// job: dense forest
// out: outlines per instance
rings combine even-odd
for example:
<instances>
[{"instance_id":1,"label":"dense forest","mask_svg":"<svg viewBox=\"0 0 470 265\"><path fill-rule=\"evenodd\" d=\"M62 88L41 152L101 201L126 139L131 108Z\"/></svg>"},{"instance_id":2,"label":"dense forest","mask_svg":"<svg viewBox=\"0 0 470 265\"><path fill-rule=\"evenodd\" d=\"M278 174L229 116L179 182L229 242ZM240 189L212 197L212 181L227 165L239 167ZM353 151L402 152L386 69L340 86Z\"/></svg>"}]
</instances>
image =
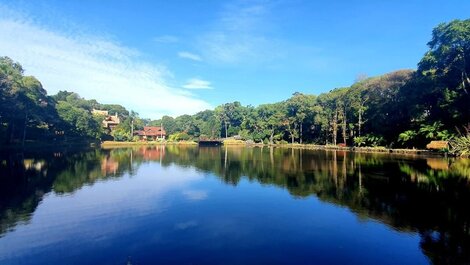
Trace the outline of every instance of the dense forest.
<instances>
[{"instance_id":1,"label":"dense forest","mask_svg":"<svg viewBox=\"0 0 470 265\"><path fill-rule=\"evenodd\" d=\"M146 125L163 125L171 140L189 140L195 138L215 138L236 136L244 140L267 143L308 143L356 146L421 147L432 140L460 139L463 145L470 143L470 76L470 19L439 24L432 32L432 37L428 44L429 48L417 66L417 70L401 70L370 78L362 77L349 87L337 88L317 96L299 93L295 93L286 101L256 106L243 106L238 102L227 103L195 114L176 117L164 116L158 120L141 119L138 114L119 105L101 104L95 100L87 100L72 92L62 91L50 97L35 76L25 76L21 65L8 57L0 57L0 133L2 145L21 144L30 141L74 141L78 139L97 140L111 139L122 141L133 140L132 128L139 129ZM105 131L101 125L102 117L91 114L93 108L107 110L111 113L118 113L122 122L112 131Z\"/></svg>"}]
</instances>

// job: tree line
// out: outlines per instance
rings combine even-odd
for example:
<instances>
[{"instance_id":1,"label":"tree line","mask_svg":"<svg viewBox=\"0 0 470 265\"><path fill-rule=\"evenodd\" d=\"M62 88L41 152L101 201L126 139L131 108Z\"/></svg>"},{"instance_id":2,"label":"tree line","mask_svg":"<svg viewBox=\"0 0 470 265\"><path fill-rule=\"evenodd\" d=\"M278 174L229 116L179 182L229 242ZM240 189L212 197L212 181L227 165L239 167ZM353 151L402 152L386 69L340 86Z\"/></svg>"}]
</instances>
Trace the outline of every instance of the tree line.
<instances>
[{"instance_id":1,"label":"tree line","mask_svg":"<svg viewBox=\"0 0 470 265\"><path fill-rule=\"evenodd\" d=\"M422 147L431 140L447 140L456 135L468 133L470 129L470 80L469 76L470 68L470 20L455 20L449 23L442 23L433 30L431 39L428 44L429 49L418 64L417 70L401 70L370 78L362 77L349 87L338 88L318 96L299 93L295 93L285 101L257 106L243 106L238 102L227 103L219 106L212 110L208 110L192 115L185 115L174 118L166 116L152 124L163 124L167 131L181 138L204 137L208 138L238 136L243 139L267 143L285 142L298 143L338 144L362 146Z\"/></svg>"},{"instance_id":2,"label":"tree line","mask_svg":"<svg viewBox=\"0 0 470 265\"><path fill-rule=\"evenodd\" d=\"M470 33L470 19L443 23L434 28L428 50L418 64L416 70L401 70L370 78L361 77L349 87L337 88L317 96L295 92L289 99L280 102L255 106L244 106L238 101L220 105L213 110L205 110L192 115L184 115L176 117L165 116L157 120L141 119L136 112L126 110L123 106L102 104L94 100L85 100L75 93L64 91L50 97L36 78L24 75L21 65L7 57L0 58L0 86L1 90L0 133L5 143L22 142L28 139L58 138L62 132L70 137L80 137L90 139L113 139L121 141L133 140L132 127L139 129L145 125L163 126L172 140L188 140L196 138L219 138L234 137L255 142L272 143L307 143L360 146L422 147L431 140L448 140L456 135L468 133L470 129ZM90 114L93 108L108 110L121 116L122 122L112 133L100 127L100 118Z\"/></svg>"}]
</instances>

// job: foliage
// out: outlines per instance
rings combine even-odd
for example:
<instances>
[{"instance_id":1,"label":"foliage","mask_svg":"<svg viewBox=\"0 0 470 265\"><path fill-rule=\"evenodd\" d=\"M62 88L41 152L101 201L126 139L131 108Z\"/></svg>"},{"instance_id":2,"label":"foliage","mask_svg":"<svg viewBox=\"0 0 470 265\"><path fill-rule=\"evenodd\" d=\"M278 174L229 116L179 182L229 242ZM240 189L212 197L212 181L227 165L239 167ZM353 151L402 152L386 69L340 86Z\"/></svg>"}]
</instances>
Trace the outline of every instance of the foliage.
<instances>
[{"instance_id":1,"label":"foliage","mask_svg":"<svg viewBox=\"0 0 470 265\"><path fill-rule=\"evenodd\" d=\"M470 133L465 134L467 135L458 136L460 137L455 137L449 141L450 149L450 153L456 155L460 156L469 157L470 155Z\"/></svg>"},{"instance_id":2,"label":"foliage","mask_svg":"<svg viewBox=\"0 0 470 265\"><path fill-rule=\"evenodd\" d=\"M417 136L418 135L416 131L412 130L408 130L404 132L399 134L399 137L398 142L400 142L406 145L411 142L414 141Z\"/></svg>"},{"instance_id":3,"label":"foliage","mask_svg":"<svg viewBox=\"0 0 470 265\"><path fill-rule=\"evenodd\" d=\"M76 107L69 103L65 101L59 101L56 106L57 112L62 119L69 124L73 125L73 129L78 135L85 136L90 136L96 138L100 138L101 128L101 124L96 121L89 112L84 109Z\"/></svg>"},{"instance_id":4,"label":"foliage","mask_svg":"<svg viewBox=\"0 0 470 265\"><path fill-rule=\"evenodd\" d=\"M245 145L246 143L246 142L242 140L231 139L227 139L223 141L223 144L226 145Z\"/></svg>"},{"instance_id":5,"label":"foliage","mask_svg":"<svg viewBox=\"0 0 470 265\"><path fill-rule=\"evenodd\" d=\"M441 130L441 129L443 125L440 121L438 121L431 124L423 124L418 132L422 135L427 139L434 140L447 140L451 137L450 133L446 130Z\"/></svg>"},{"instance_id":6,"label":"foliage","mask_svg":"<svg viewBox=\"0 0 470 265\"><path fill-rule=\"evenodd\" d=\"M135 138L131 137L130 131L118 126L116 129L111 132L111 134L113 137L115 141L129 141Z\"/></svg>"},{"instance_id":7,"label":"foliage","mask_svg":"<svg viewBox=\"0 0 470 265\"><path fill-rule=\"evenodd\" d=\"M365 142L367 146L377 147L378 146L383 146L381 145L385 144L385 139L381 136L372 134L369 134L365 135Z\"/></svg>"},{"instance_id":8,"label":"foliage","mask_svg":"<svg viewBox=\"0 0 470 265\"><path fill-rule=\"evenodd\" d=\"M185 132L177 132L179 133L175 133L169 136L169 141L186 141L191 139L191 136L189 135Z\"/></svg>"},{"instance_id":9,"label":"foliage","mask_svg":"<svg viewBox=\"0 0 470 265\"><path fill-rule=\"evenodd\" d=\"M358 136L354 138L354 142L355 146L359 146L357 147L364 146L366 143L366 137L364 136Z\"/></svg>"},{"instance_id":10,"label":"foliage","mask_svg":"<svg viewBox=\"0 0 470 265\"><path fill-rule=\"evenodd\" d=\"M468 102L470 102L470 80L469 76L470 68L470 19L465 20L455 20L449 23L443 23L438 25L432 32L432 38L428 45L430 49L424 56L418 65L418 70L419 76L425 84L430 84L417 91L419 97L427 101L427 109L429 118L442 121L446 124L462 125L468 122L470 118L470 108L468 108Z\"/></svg>"}]
</instances>

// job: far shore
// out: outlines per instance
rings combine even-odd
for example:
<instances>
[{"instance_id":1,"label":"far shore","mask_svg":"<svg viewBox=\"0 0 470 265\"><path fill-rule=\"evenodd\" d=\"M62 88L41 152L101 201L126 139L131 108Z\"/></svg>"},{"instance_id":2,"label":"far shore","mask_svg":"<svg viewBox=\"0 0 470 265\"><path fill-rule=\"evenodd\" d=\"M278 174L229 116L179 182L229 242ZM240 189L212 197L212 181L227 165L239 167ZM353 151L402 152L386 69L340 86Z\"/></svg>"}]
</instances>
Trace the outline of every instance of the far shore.
<instances>
[{"instance_id":1,"label":"far shore","mask_svg":"<svg viewBox=\"0 0 470 265\"><path fill-rule=\"evenodd\" d=\"M131 142L125 141L121 142L117 141L105 141L100 144L102 148L122 147L143 146L147 146L168 145L198 145L198 143L193 141L185 141L173 142L165 141L167 142L157 141L143 141Z\"/></svg>"},{"instance_id":2,"label":"far shore","mask_svg":"<svg viewBox=\"0 0 470 265\"><path fill-rule=\"evenodd\" d=\"M310 150L335 150L356 152L365 153L379 153L402 154L419 155L442 156L448 155L446 153L422 149L404 149L402 148L398 149L382 147L346 147L331 145L305 144L300 144L296 143L292 144L274 144L252 143L247 143L240 141L236 143L232 142L223 145L226 147L239 147L243 146L250 147L279 147ZM125 142L105 141L101 143L101 147L106 149L110 148L144 146L174 145L188 145L195 146L199 143L192 141L170 142L153 141L143 142L145 141L137 142Z\"/></svg>"}]
</instances>

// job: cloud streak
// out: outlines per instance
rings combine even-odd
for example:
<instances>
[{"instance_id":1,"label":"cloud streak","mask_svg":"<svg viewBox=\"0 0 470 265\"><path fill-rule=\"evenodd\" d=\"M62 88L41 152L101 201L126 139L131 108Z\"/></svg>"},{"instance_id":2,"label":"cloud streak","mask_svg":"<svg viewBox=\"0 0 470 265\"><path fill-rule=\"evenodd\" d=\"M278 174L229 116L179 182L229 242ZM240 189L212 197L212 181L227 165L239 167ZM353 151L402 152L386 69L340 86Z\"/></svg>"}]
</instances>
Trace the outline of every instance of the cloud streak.
<instances>
[{"instance_id":1,"label":"cloud streak","mask_svg":"<svg viewBox=\"0 0 470 265\"><path fill-rule=\"evenodd\" d=\"M199 37L198 44L200 51L209 61L222 64L231 64L233 65L242 63L259 64L269 62L281 56L281 43L276 39L269 36L270 14L271 5L264 3L255 4L243 2L239 2L231 5L227 5L216 20L212 29Z\"/></svg>"},{"instance_id":2,"label":"cloud streak","mask_svg":"<svg viewBox=\"0 0 470 265\"><path fill-rule=\"evenodd\" d=\"M202 61L202 59L199 55L184 51L180 51L182 52L178 52L178 55L180 58L193 60L196 61Z\"/></svg>"},{"instance_id":3,"label":"cloud streak","mask_svg":"<svg viewBox=\"0 0 470 265\"><path fill-rule=\"evenodd\" d=\"M22 64L27 74L36 76L43 84L50 94L54 94L61 90L67 90L77 92L85 98L93 98L103 103L116 103L138 112L144 117L157 118L163 115L177 115L194 113L212 107L206 102L196 98L186 92L170 85L173 78L172 74L165 66L152 64L142 60L139 52L106 39L90 35L78 34L73 35L64 33L21 18L3 16L0 20L0 56L8 56Z\"/></svg>"},{"instance_id":4,"label":"cloud streak","mask_svg":"<svg viewBox=\"0 0 470 265\"><path fill-rule=\"evenodd\" d=\"M211 82L204 80L196 78L195 78L188 80L186 84L182 86L184 87L183 88L196 90L201 89L213 89L212 85L211 87Z\"/></svg>"},{"instance_id":5,"label":"cloud streak","mask_svg":"<svg viewBox=\"0 0 470 265\"><path fill-rule=\"evenodd\" d=\"M179 41L179 40L176 36L168 35L162 35L164 36L159 36L154 38L153 40L158 43L175 43Z\"/></svg>"}]
</instances>

